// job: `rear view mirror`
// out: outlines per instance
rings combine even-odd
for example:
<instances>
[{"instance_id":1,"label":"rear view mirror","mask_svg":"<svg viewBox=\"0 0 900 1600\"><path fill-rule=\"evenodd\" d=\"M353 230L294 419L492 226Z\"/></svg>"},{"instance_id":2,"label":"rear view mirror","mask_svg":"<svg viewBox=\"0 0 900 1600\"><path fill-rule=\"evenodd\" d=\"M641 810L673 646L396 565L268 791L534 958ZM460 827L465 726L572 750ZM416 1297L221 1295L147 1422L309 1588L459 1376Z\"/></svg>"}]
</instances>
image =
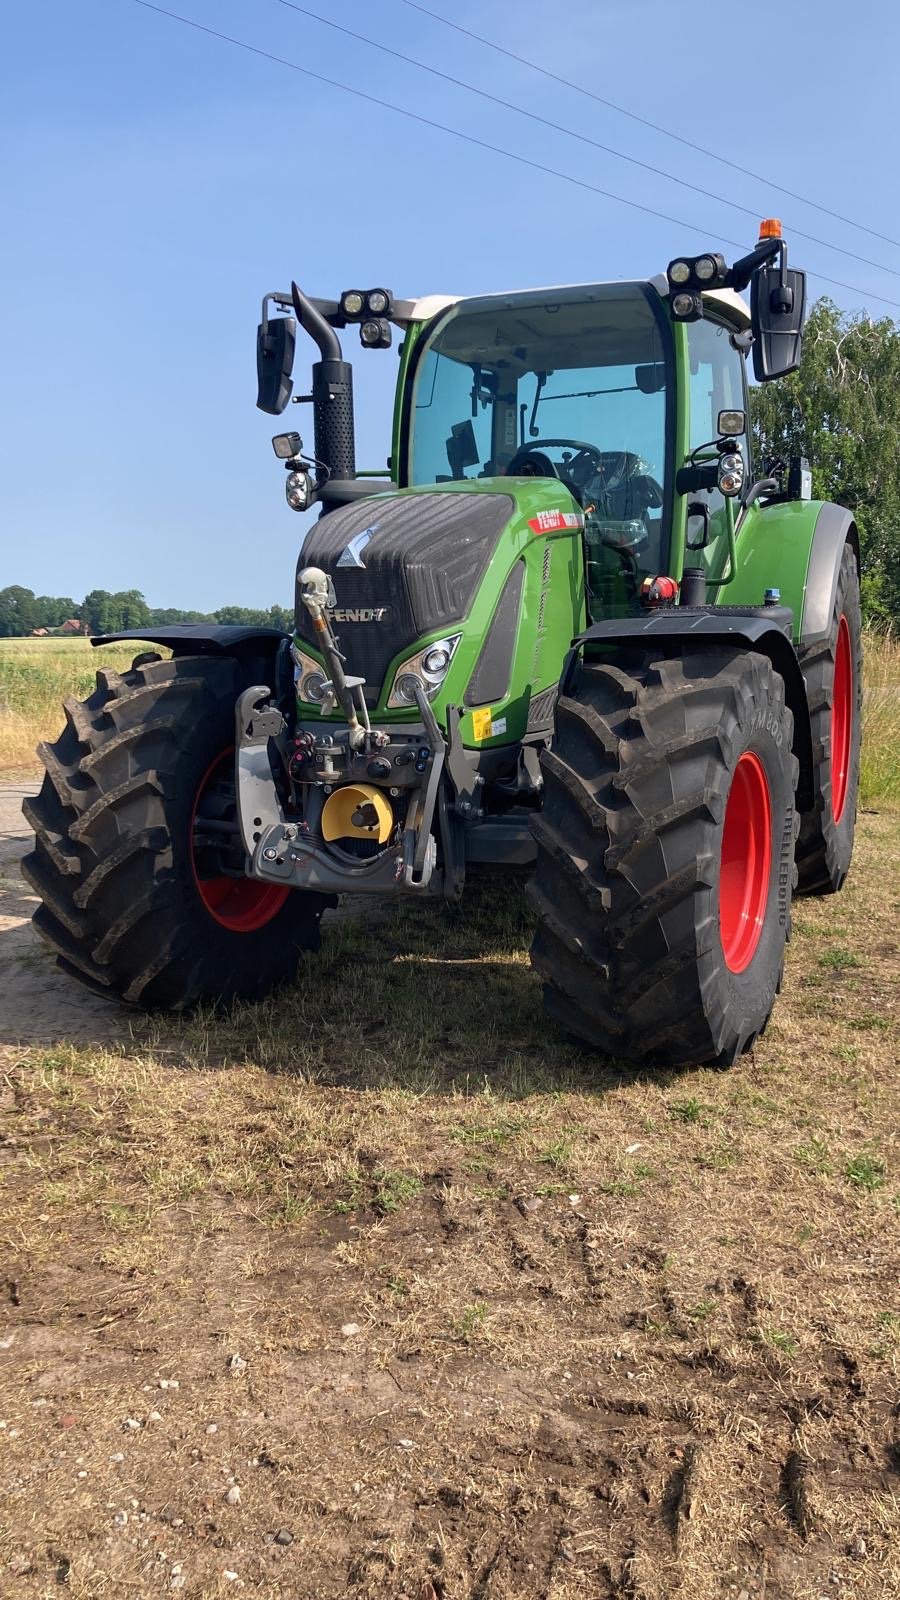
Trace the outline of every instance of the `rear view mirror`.
<instances>
[{"instance_id":1,"label":"rear view mirror","mask_svg":"<svg viewBox=\"0 0 900 1600\"><path fill-rule=\"evenodd\" d=\"M665 362L641 364L635 367L635 384L639 391L647 395L662 391L666 384L666 373Z\"/></svg>"},{"instance_id":2,"label":"rear view mirror","mask_svg":"<svg viewBox=\"0 0 900 1600\"><path fill-rule=\"evenodd\" d=\"M806 306L806 276L802 270L773 266L756 269L751 280L751 314L754 339L753 348L754 375L758 382L764 382L792 373L800 364L803 326Z\"/></svg>"},{"instance_id":3,"label":"rear view mirror","mask_svg":"<svg viewBox=\"0 0 900 1600\"><path fill-rule=\"evenodd\" d=\"M461 478L466 467L477 465L480 458L474 430L471 421L467 420L463 422L451 425L451 436L446 442L447 455L454 480Z\"/></svg>"},{"instance_id":4,"label":"rear view mirror","mask_svg":"<svg viewBox=\"0 0 900 1600\"><path fill-rule=\"evenodd\" d=\"M295 319L291 317L279 317L260 323L257 332L257 346L258 408L271 415L281 415L291 396L293 386L291 376L294 358L296 327Z\"/></svg>"}]
</instances>

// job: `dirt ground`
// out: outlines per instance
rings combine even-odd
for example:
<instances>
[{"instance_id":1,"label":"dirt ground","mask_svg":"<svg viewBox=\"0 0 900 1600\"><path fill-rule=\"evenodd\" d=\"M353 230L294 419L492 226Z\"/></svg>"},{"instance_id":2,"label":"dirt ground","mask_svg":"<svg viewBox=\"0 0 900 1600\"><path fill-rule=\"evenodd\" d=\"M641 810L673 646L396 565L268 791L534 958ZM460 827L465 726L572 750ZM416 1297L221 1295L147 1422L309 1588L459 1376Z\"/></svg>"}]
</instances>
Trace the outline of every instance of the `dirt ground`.
<instances>
[{"instance_id":1,"label":"dirt ground","mask_svg":"<svg viewBox=\"0 0 900 1600\"><path fill-rule=\"evenodd\" d=\"M887 1600L900 1595L900 1205L897 1066L899 817L864 815L855 872L841 898L798 903L786 987L764 1041L731 1072L635 1073L577 1052L545 1026L527 957L528 921L517 884L482 889L460 919L413 907L375 926L335 923L293 992L228 1019L157 1023L88 995L58 973L25 924L32 902L15 869L26 839L18 789L2 793L0 968L0 1596L258 1596L271 1600L675 1600Z\"/></svg>"}]
</instances>

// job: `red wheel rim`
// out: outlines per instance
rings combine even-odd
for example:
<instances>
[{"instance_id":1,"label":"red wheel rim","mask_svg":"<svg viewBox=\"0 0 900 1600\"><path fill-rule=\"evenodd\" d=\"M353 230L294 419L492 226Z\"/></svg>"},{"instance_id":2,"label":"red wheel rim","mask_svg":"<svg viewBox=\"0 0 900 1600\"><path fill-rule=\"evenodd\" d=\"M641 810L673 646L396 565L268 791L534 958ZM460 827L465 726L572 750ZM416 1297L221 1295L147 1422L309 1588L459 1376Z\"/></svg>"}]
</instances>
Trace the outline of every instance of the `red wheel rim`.
<instances>
[{"instance_id":1,"label":"red wheel rim","mask_svg":"<svg viewBox=\"0 0 900 1600\"><path fill-rule=\"evenodd\" d=\"M831 784L833 817L836 823L841 821L848 793L853 713L853 665L850 632L846 617L843 613L839 620L835 655L831 723Z\"/></svg>"},{"instance_id":2,"label":"red wheel rim","mask_svg":"<svg viewBox=\"0 0 900 1600\"><path fill-rule=\"evenodd\" d=\"M726 806L722 843L719 894L720 935L726 965L733 973L744 972L752 961L761 937L769 894L771 859L771 807L768 782L763 764L755 753L747 751L740 758L734 771Z\"/></svg>"},{"instance_id":3,"label":"red wheel rim","mask_svg":"<svg viewBox=\"0 0 900 1600\"><path fill-rule=\"evenodd\" d=\"M263 927L277 915L290 892L290 888L266 884L251 878L237 878L226 875L201 877L198 867L198 859L194 844L195 824L205 798L225 774L230 774L235 752L230 747L211 763L200 783L191 816L190 831L191 864L195 883L201 900L208 913L218 924L232 932L251 933Z\"/></svg>"}]
</instances>

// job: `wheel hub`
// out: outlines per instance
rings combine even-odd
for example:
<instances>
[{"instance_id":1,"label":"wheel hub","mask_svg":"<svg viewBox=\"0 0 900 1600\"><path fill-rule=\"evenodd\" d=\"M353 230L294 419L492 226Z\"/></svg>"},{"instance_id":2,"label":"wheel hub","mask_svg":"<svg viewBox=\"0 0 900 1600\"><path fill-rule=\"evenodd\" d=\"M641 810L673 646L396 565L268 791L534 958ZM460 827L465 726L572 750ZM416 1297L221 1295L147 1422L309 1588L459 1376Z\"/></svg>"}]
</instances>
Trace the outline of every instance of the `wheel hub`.
<instances>
[{"instance_id":1,"label":"wheel hub","mask_svg":"<svg viewBox=\"0 0 900 1600\"><path fill-rule=\"evenodd\" d=\"M771 861L771 805L768 780L762 763L755 753L745 750L735 767L727 800L723 832L719 892L720 935L726 965L732 972L741 973L748 968L756 952L764 924L769 892Z\"/></svg>"},{"instance_id":2,"label":"wheel hub","mask_svg":"<svg viewBox=\"0 0 900 1600\"><path fill-rule=\"evenodd\" d=\"M191 818L191 858L194 880L203 906L216 923L234 933L247 934L261 929L278 914L290 892L290 888L260 882L234 871L224 871L222 857L230 850L232 839L239 841L233 773L234 749L227 749L214 759L200 783ZM211 848L203 842L211 831L222 837L222 848Z\"/></svg>"}]
</instances>

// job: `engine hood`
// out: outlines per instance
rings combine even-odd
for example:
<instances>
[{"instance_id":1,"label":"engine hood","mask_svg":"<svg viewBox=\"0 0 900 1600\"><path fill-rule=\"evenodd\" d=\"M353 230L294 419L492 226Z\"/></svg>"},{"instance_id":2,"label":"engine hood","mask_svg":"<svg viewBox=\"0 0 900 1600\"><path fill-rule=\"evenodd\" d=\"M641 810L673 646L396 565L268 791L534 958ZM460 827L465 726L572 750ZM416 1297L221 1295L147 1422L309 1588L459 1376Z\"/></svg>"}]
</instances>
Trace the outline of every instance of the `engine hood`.
<instances>
[{"instance_id":1,"label":"engine hood","mask_svg":"<svg viewBox=\"0 0 900 1600\"><path fill-rule=\"evenodd\" d=\"M352 670L366 677L366 696L374 705L391 659L422 636L464 621L506 526L517 510L511 493L454 493L426 491L375 497L336 509L320 518L307 533L296 570L317 565L332 577L338 603L332 617ZM297 590L295 605L297 634L311 644L316 642L310 619Z\"/></svg>"}]
</instances>

